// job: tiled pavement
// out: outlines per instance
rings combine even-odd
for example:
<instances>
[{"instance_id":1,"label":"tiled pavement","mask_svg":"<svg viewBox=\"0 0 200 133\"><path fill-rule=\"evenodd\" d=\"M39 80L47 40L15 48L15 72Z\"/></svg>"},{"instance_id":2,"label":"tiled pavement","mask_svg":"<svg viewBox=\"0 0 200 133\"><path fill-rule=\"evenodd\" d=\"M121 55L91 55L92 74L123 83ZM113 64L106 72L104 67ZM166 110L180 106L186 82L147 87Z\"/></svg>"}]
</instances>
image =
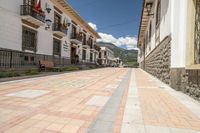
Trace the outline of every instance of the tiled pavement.
<instances>
[{"instance_id":1,"label":"tiled pavement","mask_svg":"<svg viewBox=\"0 0 200 133\"><path fill-rule=\"evenodd\" d=\"M140 69L106 68L105 69L101 69L70 73L24 80L10 82L0 83L0 132L7 133L83 133L87 132L92 133L107 133L111 132L116 133L183 133L200 133L200 104L187 96L170 88L141 70Z\"/></svg>"},{"instance_id":2,"label":"tiled pavement","mask_svg":"<svg viewBox=\"0 0 200 133\"><path fill-rule=\"evenodd\" d=\"M81 133L85 132L97 115L101 110L115 90L118 86L122 78L127 74L128 70L126 69L117 69L107 68L105 69L101 69L86 71L69 73L25 80L2 83L0 85L0 132L11 133L40 133L38 132L46 133L51 132L74 133Z\"/></svg>"},{"instance_id":3,"label":"tiled pavement","mask_svg":"<svg viewBox=\"0 0 200 133\"><path fill-rule=\"evenodd\" d=\"M133 71L128 93L126 105L123 120L121 131L123 133L200 133L200 103L196 101L182 93L174 90L169 87L140 69L138 69Z\"/></svg>"}]
</instances>

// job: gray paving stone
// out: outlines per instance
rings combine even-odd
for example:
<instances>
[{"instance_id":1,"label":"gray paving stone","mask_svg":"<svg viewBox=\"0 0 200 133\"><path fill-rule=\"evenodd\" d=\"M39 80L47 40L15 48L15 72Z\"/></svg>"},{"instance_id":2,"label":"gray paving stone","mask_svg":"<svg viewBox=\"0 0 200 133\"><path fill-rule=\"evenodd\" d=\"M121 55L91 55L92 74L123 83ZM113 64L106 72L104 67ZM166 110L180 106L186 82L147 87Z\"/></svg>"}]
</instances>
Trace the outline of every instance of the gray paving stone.
<instances>
[{"instance_id":1,"label":"gray paving stone","mask_svg":"<svg viewBox=\"0 0 200 133\"><path fill-rule=\"evenodd\" d=\"M49 91L43 90L36 90L26 89L28 90L24 90L12 93L5 95L8 96L15 97L28 98L32 98L30 99L34 98L44 95L48 93L49 93Z\"/></svg>"},{"instance_id":2,"label":"gray paving stone","mask_svg":"<svg viewBox=\"0 0 200 133\"><path fill-rule=\"evenodd\" d=\"M115 119L115 117L119 108L120 103L123 95L125 93L123 93L126 87L127 88L129 84L129 80L131 76L131 71L129 71L122 80L122 81L116 89L112 96L111 97L105 105L99 115L98 115L96 120L91 124L89 128L88 133L112 133L112 130Z\"/></svg>"},{"instance_id":3,"label":"gray paving stone","mask_svg":"<svg viewBox=\"0 0 200 133\"><path fill-rule=\"evenodd\" d=\"M110 97L106 96L93 96L90 100L86 102L86 105L97 106L104 106L106 104Z\"/></svg>"},{"instance_id":4,"label":"gray paving stone","mask_svg":"<svg viewBox=\"0 0 200 133\"><path fill-rule=\"evenodd\" d=\"M112 114L106 114L102 113L104 114L100 114L97 120L98 121L99 120L109 122L114 122L115 120L115 118L116 116Z\"/></svg>"},{"instance_id":5,"label":"gray paving stone","mask_svg":"<svg viewBox=\"0 0 200 133\"><path fill-rule=\"evenodd\" d=\"M170 129L168 127L164 127L154 126L145 125L145 127L146 133L171 133Z\"/></svg>"},{"instance_id":6,"label":"gray paving stone","mask_svg":"<svg viewBox=\"0 0 200 133\"><path fill-rule=\"evenodd\" d=\"M130 125L132 124L123 124L122 126L121 133L146 133L145 130L145 129L144 125L138 124Z\"/></svg>"},{"instance_id":7,"label":"gray paving stone","mask_svg":"<svg viewBox=\"0 0 200 133\"><path fill-rule=\"evenodd\" d=\"M170 131L171 129L171 133L200 133L200 131L196 131L187 129L183 129L171 128Z\"/></svg>"},{"instance_id":8,"label":"gray paving stone","mask_svg":"<svg viewBox=\"0 0 200 133\"><path fill-rule=\"evenodd\" d=\"M93 129L105 131L107 132L112 131L112 124L114 123L111 122L99 120L97 120L94 125L91 129Z\"/></svg>"}]
</instances>

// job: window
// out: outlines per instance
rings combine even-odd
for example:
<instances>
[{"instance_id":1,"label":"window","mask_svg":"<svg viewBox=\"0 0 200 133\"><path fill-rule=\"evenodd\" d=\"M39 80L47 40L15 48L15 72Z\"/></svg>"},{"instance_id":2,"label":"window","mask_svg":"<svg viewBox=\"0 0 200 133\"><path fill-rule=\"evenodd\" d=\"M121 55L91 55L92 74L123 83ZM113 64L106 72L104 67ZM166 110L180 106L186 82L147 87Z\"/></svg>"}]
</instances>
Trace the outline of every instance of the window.
<instances>
[{"instance_id":1,"label":"window","mask_svg":"<svg viewBox=\"0 0 200 133\"><path fill-rule=\"evenodd\" d=\"M86 45L86 41L87 43L86 38L86 34L83 33L83 45Z\"/></svg>"},{"instance_id":2,"label":"window","mask_svg":"<svg viewBox=\"0 0 200 133\"><path fill-rule=\"evenodd\" d=\"M90 62L94 61L93 60L93 53L90 53Z\"/></svg>"},{"instance_id":3,"label":"window","mask_svg":"<svg viewBox=\"0 0 200 133\"><path fill-rule=\"evenodd\" d=\"M22 29L22 50L28 50L36 52L37 41L36 36L37 38L37 32L33 30L23 26Z\"/></svg>"},{"instance_id":4,"label":"window","mask_svg":"<svg viewBox=\"0 0 200 133\"><path fill-rule=\"evenodd\" d=\"M158 0L156 12L156 25L157 27L160 23L161 17L161 4L160 0Z\"/></svg>"},{"instance_id":5,"label":"window","mask_svg":"<svg viewBox=\"0 0 200 133\"><path fill-rule=\"evenodd\" d=\"M200 64L200 0L196 0L196 12L195 27L195 48L194 46L195 50L195 64Z\"/></svg>"},{"instance_id":6,"label":"window","mask_svg":"<svg viewBox=\"0 0 200 133\"><path fill-rule=\"evenodd\" d=\"M149 40L148 42L149 35L148 37L148 32L146 32L145 37L145 51L147 55L148 50L147 52L148 48L147 50L148 46L149 42L148 44Z\"/></svg>"},{"instance_id":7,"label":"window","mask_svg":"<svg viewBox=\"0 0 200 133\"><path fill-rule=\"evenodd\" d=\"M93 48L93 42L92 38L89 38L88 42L89 40L89 45L92 50Z\"/></svg>"},{"instance_id":8,"label":"window","mask_svg":"<svg viewBox=\"0 0 200 133\"><path fill-rule=\"evenodd\" d=\"M104 57L108 56L107 55L107 52L105 50L104 52Z\"/></svg>"},{"instance_id":9,"label":"window","mask_svg":"<svg viewBox=\"0 0 200 133\"><path fill-rule=\"evenodd\" d=\"M30 5L34 7L36 3L36 0L23 0L24 5Z\"/></svg>"},{"instance_id":10,"label":"window","mask_svg":"<svg viewBox=\"0 0 200 133\"><path fill-rule=\"evenodd\" d=\"M77 37L76 32L77 28L76 30L76 26L72 25L72 39L75 39Z\"/></svg>"},{"instance_id":11,"label":"window","mask_svg":"<svg viewBox=\"0 0 200 133\"><path fill-rule=\"evenodd\" d=\"M83 50L82 53L82 60L86 60L86 50Z\"/></svg>"},{"instance_id":12,"label":"window","mask_svg":"<svg viewBox=\"0 0 200 133\"><path fill-rule=\"evenodd\" d=\"M61 28L61 17L58 13L54 12L54 30L60 30Z\"/></svg>"},{"instance_id":13,"label":"window","mask_svg":"<svg viewBox=\"0 0 200 133\"><path fill-rule=\"evenodd\" d=\"M100 51L99 56L100 60L102 57L102 53Z\"/></svg>"},{"instance_id":14,"label":"window","mask_svg":"<svg viewBox=\"0 0 200 133\"><path fill-rule=\"evenodd\" d=\"M53 55L61 56L61 41L56 39L53 39Z\"/></svg>"},{"instance_id":15,"label":"window","mask_svg":"<svg viewBox=\"0 0 200 133\"><path fill-rule=\"evenodd\" d=\"M150 21L149 30L149 42L151 42L152 30L152 23Z\"/></svg>"}]
</instances>

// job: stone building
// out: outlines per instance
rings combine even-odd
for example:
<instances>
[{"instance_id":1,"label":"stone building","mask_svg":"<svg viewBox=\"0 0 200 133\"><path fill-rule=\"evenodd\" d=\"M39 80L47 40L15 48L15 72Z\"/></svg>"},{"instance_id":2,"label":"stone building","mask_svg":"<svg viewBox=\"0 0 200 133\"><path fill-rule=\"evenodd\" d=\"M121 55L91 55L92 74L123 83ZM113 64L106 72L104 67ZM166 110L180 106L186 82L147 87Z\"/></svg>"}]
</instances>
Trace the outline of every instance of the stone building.
<instances>
[{"instance_id":1,"label":"stone building","mask_svg":"<svg viewBox=\"0 0 200 133\"><path fill-rule=\"evenodd\" d=\"M168 84L173 88L184 92L196 98L200 99L200 0L143 0L143 8L141 18L140 28L138 36L138 46L140 49L138 60L140 67L151 74L155 76L159 79Z\"/></svg>"},{"instance_id":2,"label":"stone building","mask_svg":"<svg viewBox=\"0 0 200 133\"><path fill-rule=\"evenodd\" d=\"M95 57L98 55L99 49L95 45L96 39L100 37L96 31L92 29L84 19L64 0L15 0L17 1L9 0L1 0L0 3L0 64L0 70L9 69L21 69L37 67L39 60L46 60L51 61L57 66L63 66L73 64L78 60L79 63L88 63L93 64L97 61Z\"/></svg>"}]
</instances>

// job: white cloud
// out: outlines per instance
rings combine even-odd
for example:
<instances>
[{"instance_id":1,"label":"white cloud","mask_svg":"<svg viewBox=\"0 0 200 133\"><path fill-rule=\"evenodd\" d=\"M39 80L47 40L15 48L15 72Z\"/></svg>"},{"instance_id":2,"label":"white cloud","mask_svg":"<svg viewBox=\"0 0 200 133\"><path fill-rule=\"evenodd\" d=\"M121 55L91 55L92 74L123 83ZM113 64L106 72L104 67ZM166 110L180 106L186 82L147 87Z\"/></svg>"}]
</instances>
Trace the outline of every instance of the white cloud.
<instances>
[{"instance_id":1,"label":"white cloud","mask_svg":"<svg viewBox=\"0 0 200 133\"><path fill-rule=\"evenodd\" d=\"M119 47L124 47L124 45L127 49L131 50L129 49L137 49L137 39L136 37L132 37L128 36L124 37L116 38L112 35L104 33L99 33L99 34L101 37L101 39L98 39L98 42L103 42L112 43Z\"/></svg>"},{"instance_id":2,"label":"white cloud","mask_svg":"<svg viewBox=\"0 0 200 133\"><path fill-rule=\"evenodd\" d=\"M126 37L115 38L113 35L105 33L98 33L101 37L101 39L96 40L99 42L103 42L112 43L119 47L124 47L130 50L131 49L136 49L137 51L137 38L135 37L126 36ZM98 28L97 29L97 25L91 22L88 23L96 32Z\"/></svg>"},{"instance_id":3,"label":"white cloud","mask_svg":"<svg viewBox=\"0 0 200 133\"><path fill-rule=\"evenodd\" d=\"M97 30L97 25L90 22L88 23L96 32Z\"/></svg>"}]
</instances>

